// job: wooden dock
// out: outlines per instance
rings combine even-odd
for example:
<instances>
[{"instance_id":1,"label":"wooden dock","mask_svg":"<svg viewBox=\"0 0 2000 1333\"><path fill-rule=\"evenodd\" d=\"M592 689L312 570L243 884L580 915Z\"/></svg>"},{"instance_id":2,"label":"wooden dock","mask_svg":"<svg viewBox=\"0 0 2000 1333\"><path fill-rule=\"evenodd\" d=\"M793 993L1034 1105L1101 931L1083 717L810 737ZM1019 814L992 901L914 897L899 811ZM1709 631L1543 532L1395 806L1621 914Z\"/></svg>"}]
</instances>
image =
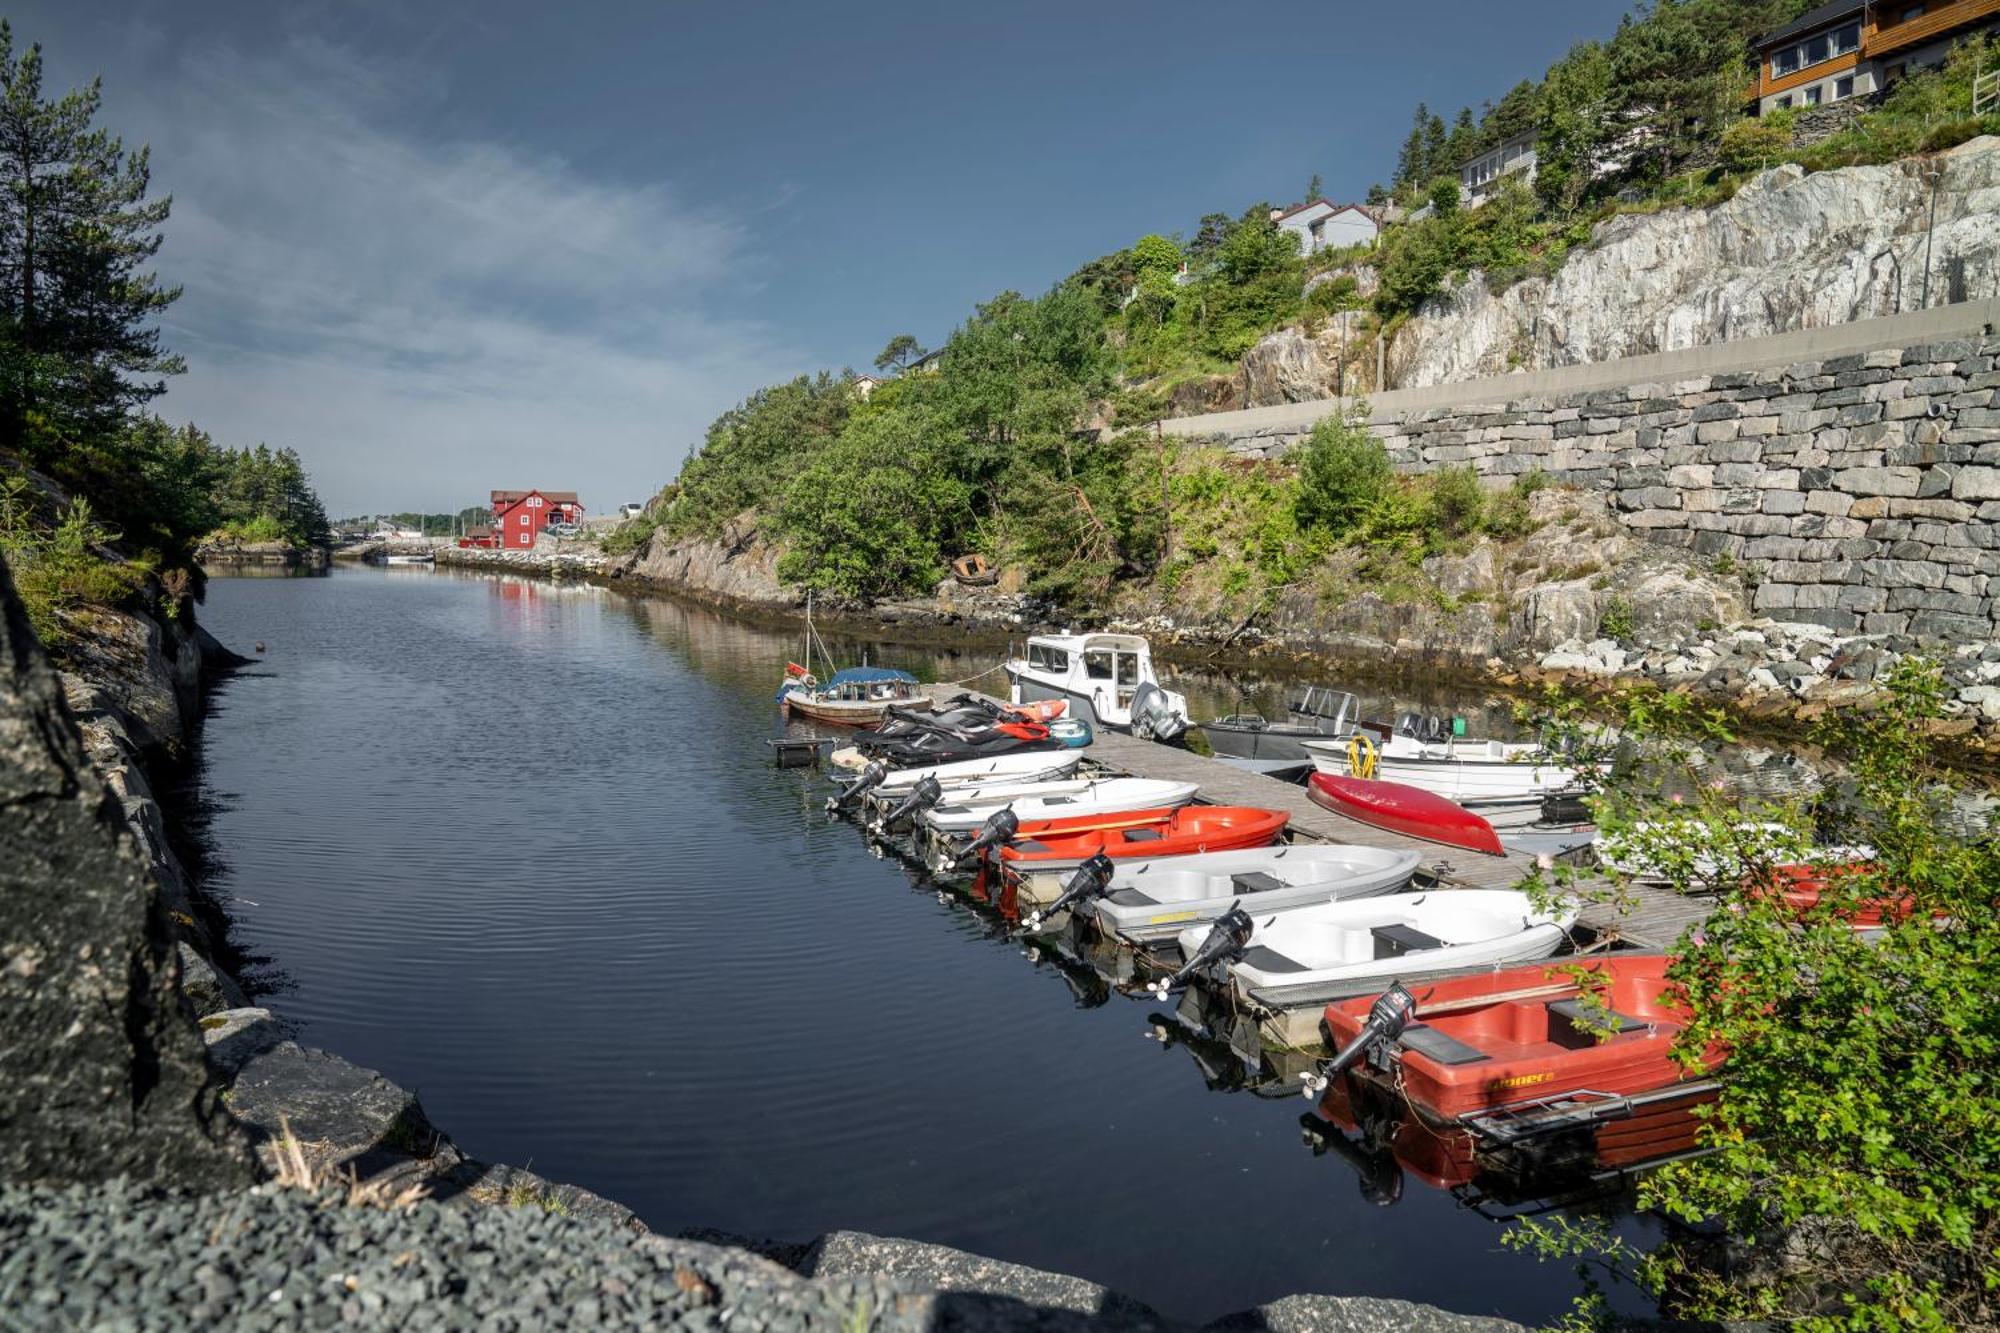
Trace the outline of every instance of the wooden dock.
<instances>
[{"instance_id":1,"label":"wooden dock","mask_svg":"<svg viewBox=\"0 0 2000 1333\"><path fill-rule=\"evenodd\" d=\"M1098 766L1124 775L1197 783L1203 803L1277 809L1290 814L1289 835L1295 841L1329 842L1420 851L1424 858L1419 876L1426 881L1453 888L1514 888L1534 866L1534 856L1517 851L1498 857L1458 849L1374 828L1312 803L1301 785L1282 782L1182 749L1099 728L1085 756ZM1580 915L1578 924L1598 939L1645 951L1669 950L1688 926L1705 919L1714 909L1713 900L1683 896L1661 886L1633 885L1628 889L1629 911L1610 904L1592 904ZM932 687L939 700L962 691L956 687Z\"/></svg>"}]
</instances>

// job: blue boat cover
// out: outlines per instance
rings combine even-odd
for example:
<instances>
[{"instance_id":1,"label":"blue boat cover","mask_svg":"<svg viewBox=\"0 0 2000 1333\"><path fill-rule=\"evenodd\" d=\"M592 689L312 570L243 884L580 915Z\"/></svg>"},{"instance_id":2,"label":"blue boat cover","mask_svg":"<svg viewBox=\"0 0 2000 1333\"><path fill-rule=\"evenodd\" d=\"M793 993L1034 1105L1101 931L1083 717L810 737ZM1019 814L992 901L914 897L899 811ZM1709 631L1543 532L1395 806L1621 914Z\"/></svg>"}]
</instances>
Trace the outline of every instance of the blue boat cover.
<instances>
[{"instance_id":1,"label":"blue boat cover","mask_svg":"<svg viewBox=\"0 0 2000 1333\"><path fill-rule=\"evenodd\" d=\"M828 687L849 683L868 683L890 681L917 684L916 678L909 673L900 670L872 667L842 669L837 672L823 684Z\"/></svg>"}]
</instances>

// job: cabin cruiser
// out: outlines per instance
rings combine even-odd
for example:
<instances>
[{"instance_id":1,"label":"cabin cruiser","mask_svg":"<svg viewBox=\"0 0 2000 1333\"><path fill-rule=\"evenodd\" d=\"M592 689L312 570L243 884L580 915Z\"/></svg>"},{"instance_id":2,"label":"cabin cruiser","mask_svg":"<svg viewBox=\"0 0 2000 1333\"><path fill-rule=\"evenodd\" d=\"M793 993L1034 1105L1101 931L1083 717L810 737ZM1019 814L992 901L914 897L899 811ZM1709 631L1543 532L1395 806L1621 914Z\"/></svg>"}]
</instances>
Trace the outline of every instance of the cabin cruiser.
<instances>
[{"instance_id":1,"label":"cabin cruiser","mask_svg":"<svg viewBox=\"0 0 2000 1333\"><path fill-rule=\"evenodd\" d=\"M1190 725L1185 697L1161 687L1153 667L1148 641L1136 635L1098 633L1036 635L1029 638L1025 655L1005 662L1014 704L1060 699L1068 704L1068 715L1096 726L1130 733L1143 739L1175 741Z\"/></svg>"}]
</instances>

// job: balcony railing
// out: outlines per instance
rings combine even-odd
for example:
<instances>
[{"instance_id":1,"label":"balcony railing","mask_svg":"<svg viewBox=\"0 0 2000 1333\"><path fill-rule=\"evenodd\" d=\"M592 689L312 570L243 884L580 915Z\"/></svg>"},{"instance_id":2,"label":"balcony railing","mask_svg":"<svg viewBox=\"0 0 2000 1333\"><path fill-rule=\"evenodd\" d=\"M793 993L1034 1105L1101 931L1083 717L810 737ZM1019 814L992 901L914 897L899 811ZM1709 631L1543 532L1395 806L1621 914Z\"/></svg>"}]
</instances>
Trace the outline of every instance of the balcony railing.
<instances>
[{"instance_id":1,"label":"balcony railing","mask_svg":"<svg viewBox=\"0 0 2000 1333\"><path fill-rule=\"evenodd\" d=\"M1924 43L1967 23L1991 15L2000 15L2000 0L1952 0L1912 20L1887 27L1878 27L1863 38L1863 53L1870 58L1880 57Z\"/></svg>"}]
</instances>

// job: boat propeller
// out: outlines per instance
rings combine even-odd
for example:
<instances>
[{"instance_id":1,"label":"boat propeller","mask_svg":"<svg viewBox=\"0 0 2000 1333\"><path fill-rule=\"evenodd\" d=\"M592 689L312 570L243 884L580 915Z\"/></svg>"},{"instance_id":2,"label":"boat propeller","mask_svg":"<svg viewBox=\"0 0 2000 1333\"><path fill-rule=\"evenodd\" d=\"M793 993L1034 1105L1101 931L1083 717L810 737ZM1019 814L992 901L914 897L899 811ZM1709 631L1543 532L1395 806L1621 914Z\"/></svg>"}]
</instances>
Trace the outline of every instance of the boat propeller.
<instances>
[{"instance_id":1,"label":"boat propeller","mask_svg":"<svg viewBox=\"0 0 2000 1333\"><path fill-rule=\"evenodd\" d=\"M1008 805L987 818L979 833L966 848L954 857L940 856L940 869L961 868L975 862L990 849L1010 842L1018 831L1021 821Z\"/></svg>"},{"instance_id":2,"label":"boat propeller","mask_svg":"<svg viewBox=\"0 0 2000 1333\"><path fill-rule=\"evenodd\" d=\"M1035 910L1022 923L1027 931L1037 931L1044 921L1054 917L1061 910L1102 895L1108 888L1115 870L1114 862L1101 851L1081 863L1064 884L1057 898L1046 906Z\"/></svg>"},{"instance_id":3,"label":"boat propeller","mask_svg":"<svg viewBox=\"0 0 2000 1333\"><path fill-rule=\"evenodd\" d=\"M875 820L871 825L872 832L881 833L896 826L907 817L921 810L930 810L941 800L943 793L942 785L934 775L927 775L915 785L910 795L885 815Z\"/></svg>"},{"instance_id":4,"label":"boat propeller","mask_svg":"<svg viewBox=\"0 0 2000 1333\"><path fill-rule=\"evenodd\" d=\"M888 769L880 760L869 761L859 775L844 785L837 794L827 799L825 809L829 816L852 806L868 792L881 784L888 776Z\"/></svg>"},{"instance_id":5,"label":"boat propeller","mask_svg":"<svg viewBox=\"0 0 2000 1333\"><path fill-rule=\"evenodd\" d=\"M1184 984L1186 980L1214 962L1239 955L1247 945L1255 928L1252 917L1240 907L1240 899L1215 921L1208 935L1192 957L1172 974L1149 983L1146 988L1159 1000L1164 1000L1170 992Z\"/></svg>"},{"instance_id":6,"label":"boat propeller","mask_svg":"<svg viewBox=\"0 0 2000 1333\"><path fill-rule=\"evenodd\" d=\"M1350 1066L1369 1048L1379 1042L1392 1041L1404 1031L1413 1017L1417 1002L1399 980L1376 998L1359 1033L1329 1060L1320 1063L1316 1069L1301 1074L1303 1096L1314 1100L1323 1094L1330 1083Z\"/></svg>"}]
</instances>

